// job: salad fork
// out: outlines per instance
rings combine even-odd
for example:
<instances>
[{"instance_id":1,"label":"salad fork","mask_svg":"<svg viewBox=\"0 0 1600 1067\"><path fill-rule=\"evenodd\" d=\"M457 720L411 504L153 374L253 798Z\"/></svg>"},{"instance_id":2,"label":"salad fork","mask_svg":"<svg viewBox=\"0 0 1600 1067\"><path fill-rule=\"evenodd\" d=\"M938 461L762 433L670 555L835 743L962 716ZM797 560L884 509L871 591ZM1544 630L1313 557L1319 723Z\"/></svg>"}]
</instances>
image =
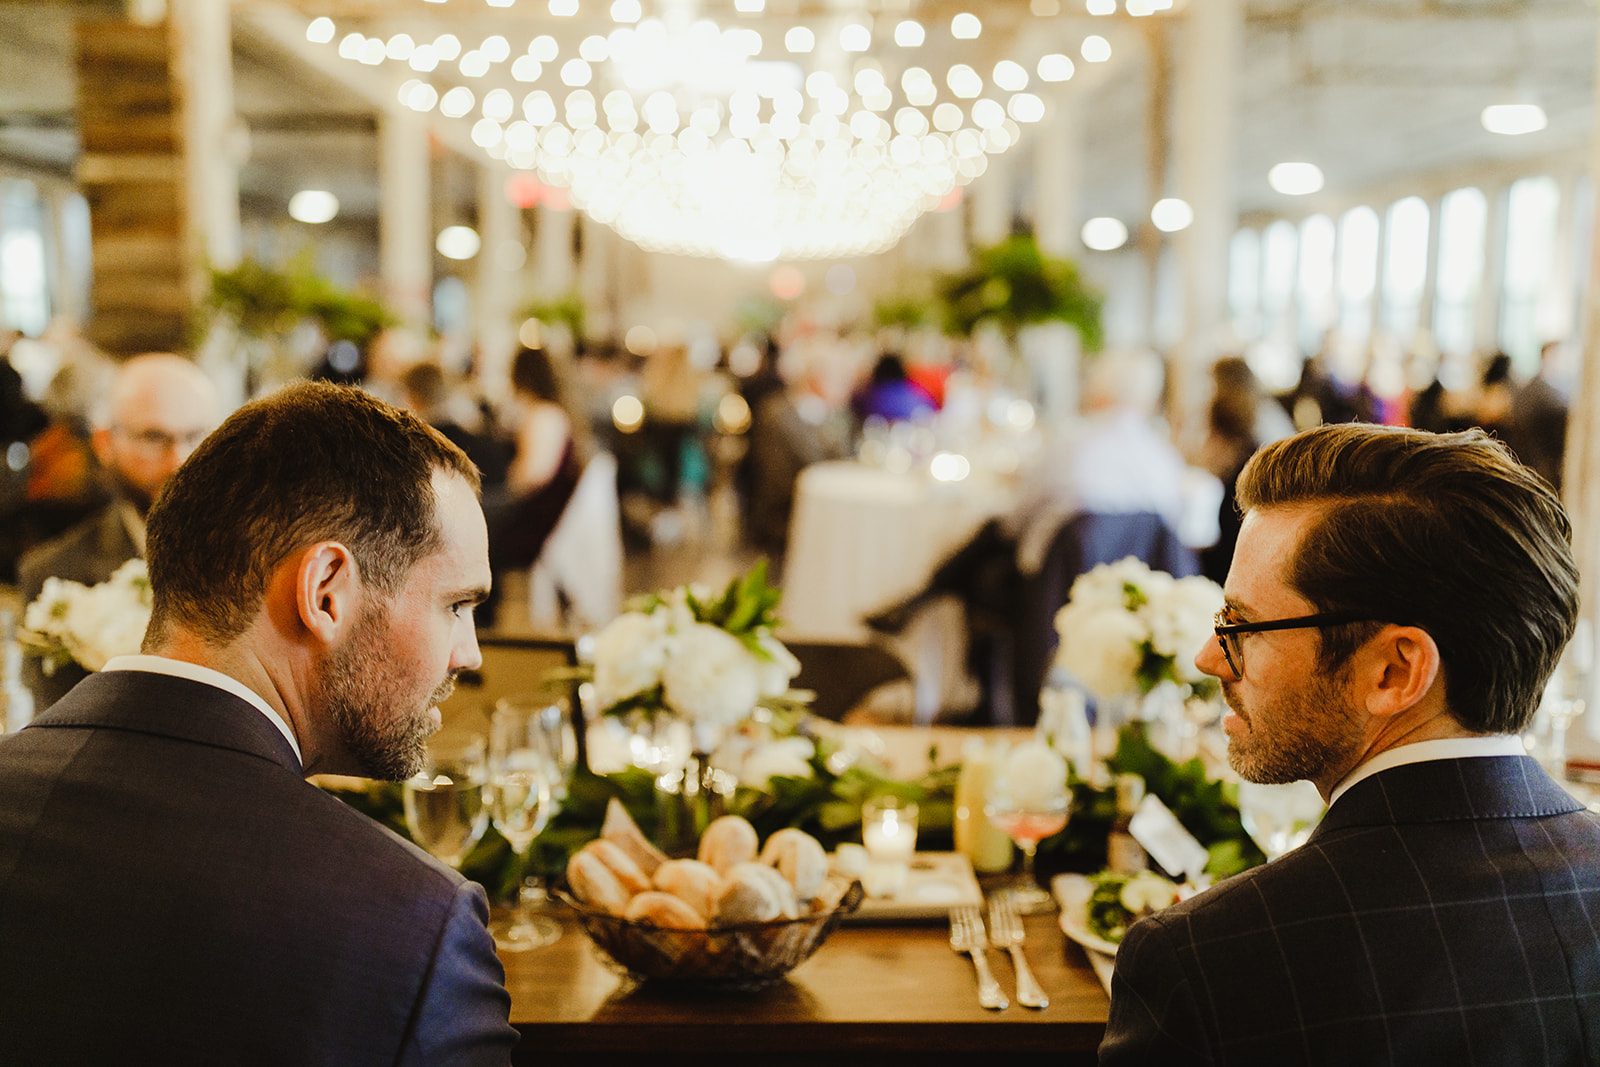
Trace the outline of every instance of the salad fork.
<instances>
[{"instance_id":1,"label":"salad fork","mask_svg":"<svg viewBox=\"0 0 1600 1067\"><path fill-rule=\"evenodd\" d=\"M988 943L979 909L971 904L952 908L950 914L951 925L950 944L955 951L970 954L979 979L979 1002L982 1007L993 1010L1002 1010L1009 1006L1009 1001L991 972L987 962L985 951Z\"/></svg>"},{"instance_id":2,"label":"salad fork","mask_svg":"<svg viewBox=\"0 0 1600 1067\"><path fill-rule=\"evenodd\" d=\"M1040 1009L1048 1007L1049 1001L1032 972L1025 958L1022 947L1026 934L1015 906L1015 901L1009 892L1002 891L991 898L989 911L990 925L990 941L995 947L1009 949L1017 978L1017 1000L1025 1007Z\"/></svg>"}]
</instances>

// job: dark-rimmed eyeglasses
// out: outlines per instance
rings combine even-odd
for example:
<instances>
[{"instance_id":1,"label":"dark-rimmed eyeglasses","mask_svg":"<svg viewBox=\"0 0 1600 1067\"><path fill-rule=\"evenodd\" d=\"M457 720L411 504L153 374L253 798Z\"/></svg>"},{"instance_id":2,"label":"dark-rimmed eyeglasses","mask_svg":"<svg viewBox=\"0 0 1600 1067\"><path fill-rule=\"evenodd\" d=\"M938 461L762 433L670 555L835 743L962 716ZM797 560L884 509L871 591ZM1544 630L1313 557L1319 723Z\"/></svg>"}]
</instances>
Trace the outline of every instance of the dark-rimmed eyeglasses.
<instances>
[{"instance_id":1,"label":"dark-rimmed eyeglasses","mask_svg":"<svg viewBox=\"0 0 1600 1067\"><path fill-rule=\"evenodd\" d=\"M1240 634L1296 629L1316 628L1357 622L1370 621L1370 615L1358 612L1340 612L1320 613L1297 617L1259 622L1237 623L1227 621L1228 613L1225 608L1214 615L1214 629L1218 642L1231 673L1240 680L1244 674L1244 664Z\"/></svg>"}]
</instances>

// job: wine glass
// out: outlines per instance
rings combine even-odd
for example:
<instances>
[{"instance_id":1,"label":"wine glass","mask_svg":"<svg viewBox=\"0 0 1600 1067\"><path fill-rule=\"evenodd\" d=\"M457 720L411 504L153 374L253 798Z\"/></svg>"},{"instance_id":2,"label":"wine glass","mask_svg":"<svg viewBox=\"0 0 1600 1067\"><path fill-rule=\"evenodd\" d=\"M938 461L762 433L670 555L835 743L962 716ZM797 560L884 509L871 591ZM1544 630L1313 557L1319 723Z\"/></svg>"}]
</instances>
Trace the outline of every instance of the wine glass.
<instances>
[{"instance_id":1,"label":"wine glass","mask_svg":"<svg viewBox=\"0 0 1600 1067\"><path fill-rule=\"evenodd\" d=\"M1554 777L1561 779L1566 775L1567 735L1571 723L1582 718L1586 710L1587 683L1593 657L1593 644L1588 620L1580 620L1547 683L1539 709L1539 715L1548 731L1545 766Z\"/></svg>"},{"instance_id":2,"label":"wine glass","mask_svg":"<svg viewBox=\"0 0 1600 1067\"><path fill-rule=\"evenodd\" d=\"M1239 784L1238 799L1242 823L1246 831L1271 861L1306 842L1326 809L1319 791L1313 783L1303 780L1287 784L1262 784L1245 781Z\"/></svg>"},{"instance_id":3,"label":"wine glass","mask_svg":"<svg viewBox=\"0 0 1600 1067\"><path fill-rule=\"evenodd\" d=\"M1045 744L1035 741L1017 746L999 766L989 785L984 812L993 823L1007 833L1023 853L1023 867L1014 890L1018 910L1026 915L1053 910L1054 901L1050 893L1038 885L1034 873L1034 860L1039 842L1062 831L1068 823L1071 805L1065 760Z\"/></svg>"},{"instance_id":4,"label":"wine glass","mask_svg":"<svg viewBox=\"0 0 1600 1067\"><path fill-rule=\"evenodd\" d=\"M525 857L565 794L565 785L575 763L575 755L568 757L568 732L565 713L559 704L522 698L506 698L498 702L490 720L488 795L493 823L519 857ZM498 948L511 951L522 951L549 945L561 937L561 927L550 918L531 914L528 897L537 895L537 889L519 883L510 920L493 923L492 930Z\"/></svg>"},{"instance_id":5,"label":"wine glass","mask_svg":"<svg viewBox=\"0 0 1600 1067\"><path fill-rule=\"evenodd\" d=\"M484 795L487 776L486 739L475 733L450 738L441 736L430 741L423 770L403 784L403 800L406 825L414 841L437 858L457 869L486 831L489 817Z\"/></svg>"}]
</instances>

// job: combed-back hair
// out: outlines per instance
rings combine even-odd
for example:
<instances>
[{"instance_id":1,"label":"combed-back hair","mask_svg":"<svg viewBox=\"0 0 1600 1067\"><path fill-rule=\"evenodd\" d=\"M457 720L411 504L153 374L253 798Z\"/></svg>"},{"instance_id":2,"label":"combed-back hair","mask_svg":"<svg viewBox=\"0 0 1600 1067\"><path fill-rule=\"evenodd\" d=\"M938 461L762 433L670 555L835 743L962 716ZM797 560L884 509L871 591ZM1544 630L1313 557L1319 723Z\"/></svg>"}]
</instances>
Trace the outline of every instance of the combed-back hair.
<instances>
[{"instance_id":1,"label":"combed-back hair","mask_svg":"<svg viewBox=\"0 0 1600 1067\"><path fill-rule=\"evenodd\" d=\"M161 490L149 516L146 547L154 603L145 647L157 646L175 625L220 645L244 633L259 610L271 571L294 550L322 541L338 541L351 550L363 581L386 597L396 595L414 565L441 545L431 478L437 469L459 475L478 490L478 470L459 448L418 419L356 388L308 382L292 385L240 408L204 441Z\"/></svg>"},{"instance_id":2,"label":"combed-back hair","mask_svg":"<svg viewBox=\"0 0 1600 1067\"><path fill-rule=\"evenodd\" d=\"M1388 621L1420 627L1431 635L1440 650L1448 709L1465 728L1478 733L1516 733L1525 729L1537 708L1545 684L1575 627L1578 610L1578 577L1567 514L1551 486L1480 429L1442 435L1396 427L1349 424L1319 427L1269 445L1252 458L1238 480L1237 496L1242 510L1313 507L1317 514L1294 555L1286 581L1320 612L1360 611L1375 621L1322 630L1321 668L1328 673L1342 668L1356 648Z\"/></svg>"}]
</instances>

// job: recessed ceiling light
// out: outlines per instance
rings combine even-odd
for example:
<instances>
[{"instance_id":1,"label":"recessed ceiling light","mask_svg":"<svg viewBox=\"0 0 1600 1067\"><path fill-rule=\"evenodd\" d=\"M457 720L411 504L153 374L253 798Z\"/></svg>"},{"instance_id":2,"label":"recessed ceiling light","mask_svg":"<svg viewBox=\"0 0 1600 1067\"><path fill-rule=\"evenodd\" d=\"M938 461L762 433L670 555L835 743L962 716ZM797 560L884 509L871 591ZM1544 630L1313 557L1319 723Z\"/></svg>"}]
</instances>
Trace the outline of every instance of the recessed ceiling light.
<instances>
[{"instance_id":1,"label":"recessed ceiling light","mask_svg":"<svg viewBox=\"0 0 1600 1067\"><path fill-rule=\"evenodd\" d=\"M1274 190L1282 194L1295 196L1315 193L1323 188L1324 178L1322 171L1315 164L1301 161L1290 161L1277 164L1269 171L1268 178L1269 183Z\"/></svg>"},{"instance_id":2,"label":"recessed ceiling light","mask_svg":"<svg viewBox=\"0 0 1600 1067\"><path fill-rule=\"evenodd\" d=\"M340 205L335 195L328 191L308 189L299 191L291 197L288 207L289 215L298 221L310 224L320 224L332 220L337 214Z\"/></svg>"},{"instance_id":3,"label":"recessed ceiling light","mask_svg":"<svg viewBox=\"0 0 1600 1067\"><path fill-rule=\"evenodd\" d=\"M1485 108L1481 115L1481 122L1484 129L1492 133L1509 136L1515 136L1544 130L1548 124L1545 112L1538 104L1533 103L1496 104Z\"/></svg>"},{"instance_id":4,"label":"recessed ceiling light","mask_svg":"<svg viewBox=\"0 0 1600 1067\"><path fill-rule=\"evenodd\" d=\"M1083 225L1080 236L1085 246L1096 251L1111 251L1122 247L1128 239L1128 228L1118 219L1111 217L1096 217L1088 220Z\"/></svg>"}]
</instances>

